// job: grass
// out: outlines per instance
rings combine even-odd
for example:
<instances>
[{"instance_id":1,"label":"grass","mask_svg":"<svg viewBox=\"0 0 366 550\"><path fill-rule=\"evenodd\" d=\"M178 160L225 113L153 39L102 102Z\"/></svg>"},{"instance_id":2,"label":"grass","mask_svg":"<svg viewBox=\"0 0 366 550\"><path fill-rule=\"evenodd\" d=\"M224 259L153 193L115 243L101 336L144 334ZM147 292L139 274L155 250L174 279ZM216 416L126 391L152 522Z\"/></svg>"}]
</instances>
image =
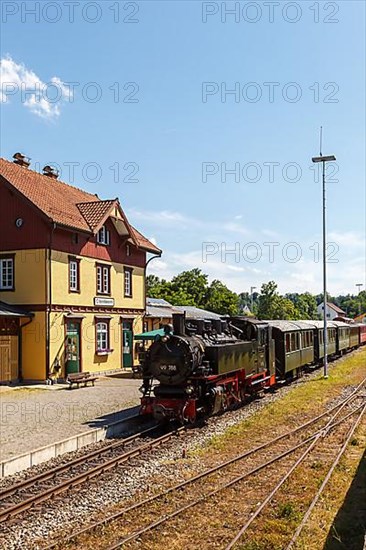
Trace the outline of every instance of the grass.
<instances>
[{"instance_id":1,"label":"grass","mask_svg":"<svg viewBox=\"0 0 366 550\"><path fill-rule=\"evenodd\" d=\"M242 453L247 449L297 426L318 415L348 387L357 385L366 375L366 347L347 356L330 366L328 379L324 380L321 373L301 384L289 388L288 392L241 423L231 427L223 434L215 436L199 450L188 453L186 458L175 460L177 469L183 464L191 463L193 476L195 461L199 460L208 467ZM220 497L210 499L204 506L198 506L139 540L127 545L129 549L168 550L207 550L222 549L243 523L243 518L247 512L246 498L259 504L268 491L266 472L262 472L261 476L250 480L225 494L225 500ZM360 528L353 513L358 502L366 502L366 483L360 472L359 464L366 444L366 422L364 421L355 434L346 454L333 475L319 504L313 511L308 524L296 546L296 550L357 550L362 547L348 544L349 540L358 540ZM283 550L286 546L323 479L328 469L321 455L310 458L305 466L295 473L289 482L284 484L271 503L253 523L241 541L236 545L235 550ZM77 548L98 548L95 538L91 537ZM362 487L358 490L351 490L355 483L355 478ZM103 538L104 548L108 539L106 527ZM342 546L332 546L340 538ZM365 472L366 479L366 456L364 456ZM150 484L154 487L154 476ZM239 465L234 468L240 471Z\"/></svg>"},{"instance_id":2,"label":"grass","mask_svg":"<svg viewBox=\"0 0 366 550\"><path fill-rule=\"evenodd\" d=\"M329 377L326 381L320 372L315 379L306 380L304 384L295 386L283 397L265 407L260 411L241 423L231 427L223 434L215 436L202 448L193 454L203 455L209 452L224 451L239 438L258 437L268 432L268 426L274 426L293 427L322 412L326 403L338 397L347 386L359 384L366 375L366 349L361 349L351 355L347 356L333 364L329 370Z\"/></svg>"}]
</instances>

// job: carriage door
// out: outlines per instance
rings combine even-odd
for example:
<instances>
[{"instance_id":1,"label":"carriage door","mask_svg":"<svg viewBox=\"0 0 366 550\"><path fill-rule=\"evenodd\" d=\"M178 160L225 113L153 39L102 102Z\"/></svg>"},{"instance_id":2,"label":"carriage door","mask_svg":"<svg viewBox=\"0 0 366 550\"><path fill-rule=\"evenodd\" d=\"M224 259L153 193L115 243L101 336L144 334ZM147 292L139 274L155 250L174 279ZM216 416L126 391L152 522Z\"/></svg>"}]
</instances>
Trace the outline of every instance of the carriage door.
<instances>
[{"instance_id":1,"label":"carriage door","mask_svg":"<svg viewBox=\"0 0 366 550\"><path fill-rule=\"evenodd\" d=\"M66 374L76 373L80 372L80 323L71 322L67 322L66 331L65 359L66 370Z\"/></svg>"},{"instance_id":2,"label":"carriage door","mask_svg":"<svg viewBox=\"0 0 366 550\"><path fill-rule=\"evenodd\" d=\"M122 343L123 365L124 368L132 368L133 364L133 340L132 321L123 321L122 326Z\"/></svg>"},{"instance_id":3,"label":"carriage door","mask_svg":"<svg viewBox=\"0 0 366 550\"><path fill-rule=\"evenodd\" d=\"M266 352L267 336L267 332L265 328L258 328L258 353L257 372L260 372L266 369Z\"/></svg>"}]
</instances>

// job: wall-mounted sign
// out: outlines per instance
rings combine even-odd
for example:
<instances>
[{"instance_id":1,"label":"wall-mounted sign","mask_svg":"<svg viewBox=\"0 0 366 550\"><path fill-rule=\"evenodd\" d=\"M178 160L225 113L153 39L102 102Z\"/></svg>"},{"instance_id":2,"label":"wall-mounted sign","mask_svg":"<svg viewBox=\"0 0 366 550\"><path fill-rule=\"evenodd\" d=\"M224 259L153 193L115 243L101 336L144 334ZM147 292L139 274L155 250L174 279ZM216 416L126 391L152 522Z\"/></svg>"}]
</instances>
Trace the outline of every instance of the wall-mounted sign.
<instances>
[{"instance_id":1,"label":"wall-mounted sign","mask_svg":"<svg viewBox=\"0 0 366 550\"><path fill-rule=\"evenodd\" d=\"M114 305L114 298L100 297L95 297L94 300L94 305L97 306L102 306L113 307Z\"/></svg>"}]
</instances>

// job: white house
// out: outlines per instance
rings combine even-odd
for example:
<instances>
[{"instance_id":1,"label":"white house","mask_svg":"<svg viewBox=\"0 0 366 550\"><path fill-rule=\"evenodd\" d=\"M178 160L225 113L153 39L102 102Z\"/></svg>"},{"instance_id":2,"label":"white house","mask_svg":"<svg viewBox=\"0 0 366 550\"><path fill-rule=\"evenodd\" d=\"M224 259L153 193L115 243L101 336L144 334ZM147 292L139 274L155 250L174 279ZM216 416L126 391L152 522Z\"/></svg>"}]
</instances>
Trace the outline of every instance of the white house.
<instances>
[{"instance_id":1,"label":"white house","mask_svg":"<svg viewBox=\"0 0 366 550\"><path fill-rule=\"evenodd\" d=\"M332 320L340 316L346 316L346 312L345 312L340 308L334 304L329 302L327 302L327 318L328 320ZM324 304L322 301L317 307L318 314L323 318L324 308Z\"/></svg>"}]
</instances>

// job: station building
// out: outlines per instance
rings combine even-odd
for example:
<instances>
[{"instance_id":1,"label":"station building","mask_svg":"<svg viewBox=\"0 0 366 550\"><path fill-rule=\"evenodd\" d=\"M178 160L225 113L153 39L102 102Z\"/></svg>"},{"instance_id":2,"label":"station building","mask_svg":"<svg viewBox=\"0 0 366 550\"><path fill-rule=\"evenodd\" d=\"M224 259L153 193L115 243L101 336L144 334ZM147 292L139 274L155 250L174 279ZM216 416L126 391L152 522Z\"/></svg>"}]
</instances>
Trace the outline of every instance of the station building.
<instances>
[{"instance_id":1,"label":"station building","mask_svg":"<svg viewBox=\"0 0 366 550\"><path fill-rule=\"evenodd\" d=\"M107 373L130 367L138 360L133 348L133 334L142 332L145 307L145 283L147 254L160 256L161 251L130 224L117 198L105 200L58 180L58 174L49 166L45 167L42 174L31 170L27 158L17 152L14 163L0 158L0 383L19 379L42 381L51 378L65 378L69 373L80 372Z\"/></svg>"}]
</instances>

